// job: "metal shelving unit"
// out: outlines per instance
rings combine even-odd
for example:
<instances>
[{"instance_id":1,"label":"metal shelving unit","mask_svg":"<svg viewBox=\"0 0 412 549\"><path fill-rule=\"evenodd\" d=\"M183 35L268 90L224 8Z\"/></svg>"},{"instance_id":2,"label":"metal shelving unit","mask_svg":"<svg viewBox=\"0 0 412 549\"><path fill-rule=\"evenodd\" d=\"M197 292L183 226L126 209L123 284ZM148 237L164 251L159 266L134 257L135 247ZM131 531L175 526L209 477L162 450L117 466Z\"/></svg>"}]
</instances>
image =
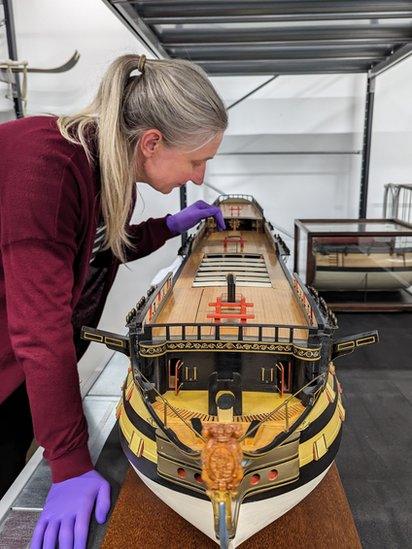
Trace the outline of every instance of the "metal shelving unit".
<instances>
[{"instance_id":1,"label":"metal shelving unit","mask_svg":"<svg viewBox=\"0 0 412 549\"><path fill-rule=\"evenodd\" d=\"M383 218L393 218L404 222L412 226L412 184L396 184L390 183L385 185L384 195Z\"/></svg>"},{"instance_id":2,"label":"metal shelving unit","mask_svg":"<svg viewBox=\"0 0 412 549\"><path fill-rule=\"evenodd\" d=\"M365 73L367 79L359 209L359 218L366 217L375 84L376 77L412 54L412 1L359 0L308 1L233 0L102 0L120 19L152 52L155 57L176 57L189 59L200 65L212 76L267 75L271 78L282 75L309 74L334 74Z\"/></svg>"},{"instance_id":3,"label":"metal shelving unit","mask_svg":"<svg viewBox=\"0 0 412 549\"><path fill-rule=\"evenodd\" d=\"M330 1L262 1L238 0L229 2L220 0L142 0L104 0L127 26L152 49L153 53L189 59L198 63L211 75L307 74L367 72L403 46L412 40L412 4L408 1L378 1L360 0Z\"/></svg>"}]
</instances>

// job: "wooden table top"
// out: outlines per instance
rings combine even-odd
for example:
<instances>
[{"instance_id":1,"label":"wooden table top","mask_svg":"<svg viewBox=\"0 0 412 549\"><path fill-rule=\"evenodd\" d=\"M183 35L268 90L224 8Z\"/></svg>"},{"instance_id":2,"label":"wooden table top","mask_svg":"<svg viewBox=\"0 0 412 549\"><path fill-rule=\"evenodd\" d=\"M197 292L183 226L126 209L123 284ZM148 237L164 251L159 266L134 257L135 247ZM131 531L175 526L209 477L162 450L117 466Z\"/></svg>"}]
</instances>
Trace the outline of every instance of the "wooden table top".
<instances>
[{"instance_id":1,"label":"wooden table top","mask_svg":"<svg viewBox=\"0 0 412 549\"><path fill-rule=\"evenodd\" d=\"M354 521L336 466L334 464L318 487L293 509L240 545L241 549L260 549L264 548L283 549L361 549L361 545ZM180 516L153 494L139 478L133 470L129 469L118 499L113 510L101 549L122 549L130 547L144 547L144 549L214 549L218 547L215 543Z\"/></svg>"}]
</instances>

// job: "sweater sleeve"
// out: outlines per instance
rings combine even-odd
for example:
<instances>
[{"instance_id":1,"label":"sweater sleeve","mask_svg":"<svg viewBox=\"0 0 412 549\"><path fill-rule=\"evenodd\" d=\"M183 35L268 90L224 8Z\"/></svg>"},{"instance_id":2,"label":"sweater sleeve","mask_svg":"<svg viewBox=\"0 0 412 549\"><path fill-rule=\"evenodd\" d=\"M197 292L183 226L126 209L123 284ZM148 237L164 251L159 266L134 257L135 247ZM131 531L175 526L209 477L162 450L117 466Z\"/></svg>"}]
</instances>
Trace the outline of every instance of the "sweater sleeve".
<instances>
[{"instance_id":1,"label":"sweater sleeve","mask_svg":"<svg viewBox=\"0 0 412 549\"><path fill-rule=\"evenodd\" d=\"M166 217L160 218L150 218L143 222L136 225L130 225L127 231L133 246L125 249L126 262L130 262L150 254L161 247L168 240L176 236L176 234L172 233L167 226L166 221Z\"/></svg>"},{"instance_id":2,"label":"sweater sleeve","mask_svg":"<svg viewBox=\"0 0 412 549\"><path fill-rule=\"evenodd\" d=\"M87 446L87 427L82 408L71 319L72 311L71 301L73 284L73 264L75 253L73 248L55 241L35 238L21 240L2 245L2 255L5 283L9 335L15 355L25 374L36 440L45 448L44 456L50 464L53 482L58 482L83 473L93 468Z\"/></svg>"},{"instance_id":3,"label":"sweater sleeve","mask_svg":"<svg viewBox=\"0 0 412 549\"><path fill-rule=\"evenodd\" d=\"M87 472L92 466L87 446L87 424L83 414L71 317L75 301L73 294L78 281L74 277L79 275L78 260L79 243L83 238L85 222L83 213L88 209L86 185L78 182L87 175L87 162L80 164L80 154L64 141L55 130L33 130L20 130L3 141L6 150L0 166L1 261L4 274L4 292L8 335L16 360L24 372L36 440L45 450L44 455L51 468L53 481L57 482ZM47 119L47 127L54 121Z\"/></svg>"}]
</instances>

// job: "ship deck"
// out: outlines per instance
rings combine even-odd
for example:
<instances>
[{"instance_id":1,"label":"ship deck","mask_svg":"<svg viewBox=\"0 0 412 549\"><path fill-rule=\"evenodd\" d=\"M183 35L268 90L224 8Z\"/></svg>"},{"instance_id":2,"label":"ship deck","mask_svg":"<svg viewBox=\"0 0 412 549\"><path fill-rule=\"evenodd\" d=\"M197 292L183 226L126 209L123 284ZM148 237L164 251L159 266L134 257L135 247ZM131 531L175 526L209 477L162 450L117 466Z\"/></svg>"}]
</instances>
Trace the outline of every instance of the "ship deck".
<instances>
[{"instance_id":1,"label":"ship deck","mask_svg":"<svg viewBox=\"0 0 412 549\"><path fill-rule=\"evenodd\" d=\"M254 437L245 438L242 443L242 449L246 451L254 451L269 444L279 433L283 432L288 424L293 424L303 412L305 408L298 398L292 397L287 392L283 396L278 393L268 393L248 391L243 391L242 394L244 415L240 416L234 416L233 421L241 426L243 436L254 420L264 421L266 415L278 408L277 412L267 421L259 427ZM161 420L174 431L182 442L193 449L202 449L204 445L203 441L188 425L192 419L197 418L203 423L218 421L218 417L209 415L208 410L208 391L189 391L183 390L177 395L172 391L167 391L163 396L173 408L166 406L159 397L154 404L153 408ZM287 407L281 405L289 398Z\"/></svg>"},{"instance_id":2,"label":"ship deck","mask_svg":"<svg viewBox=\"0 0 412 549\"><path fill-rule=\"evenodd\" d=\"M215 322L208 315L214 312L212 304L218 297L226 295L227 287L218 282L222 275L232 272L236 275L236 297L242 294L247 302L254 305L247 308L247 313L255 316L246 322L250 324L278 324L310 327L307 318L278 260L272 243L265 233L254 231L223 231L205 234L192 252L163 307L153 320L153 324L187 323L191 324ZM245 241L241 252L240 245L234 242L227 243L225 252L224 239L228 237L242 237ZM306 340L308 335L307 329L295 330L294 339ZM254 336L258 329L252 327L244 329L244 336ZM187 327L186 336L195 335L195 328ZM279 338L288 337L288 332L285 328L283 333L279 330ZM224 334L230 336L231 332L236 333L234 329L224 328ZM153 329L153 335L161 337L161 329ZM174 335L171 327L171 336L178 335L178 330ZM202 327L202 335L206 334L206 330Z\"/></svg>"},{"instance_id":3,"label":"ship deck","mask_svg":"<svg viewBox=\"0 0 412 549\"><path fill-rule=\"evenodd\" d=\"M253 203L241 202L235 199L229 199L222 202L219 206L225 219L226 218L251 219L262 219L262 215L258 209ZM237 206L239 206L239 210L237 210Z\"/></svg>"}]
</instances>

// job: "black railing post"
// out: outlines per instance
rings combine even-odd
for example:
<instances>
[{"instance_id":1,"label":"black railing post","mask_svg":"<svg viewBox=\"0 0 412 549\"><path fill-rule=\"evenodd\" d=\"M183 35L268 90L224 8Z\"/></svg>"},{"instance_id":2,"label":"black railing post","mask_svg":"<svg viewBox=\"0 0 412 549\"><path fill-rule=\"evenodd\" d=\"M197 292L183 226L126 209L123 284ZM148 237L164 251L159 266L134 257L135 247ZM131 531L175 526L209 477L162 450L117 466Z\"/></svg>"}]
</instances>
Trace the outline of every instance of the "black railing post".
<instances>
[{"instance_id":1,"label":"black railing post","mask_svg":"<svg viewBox=\"0 0 412 549\"><path fill-rule=\"evenodd\" d=\"M3 0L3 4L7 39L9 58L14 61L18 60L17 48L12 1L13 0ZM13 73L15 80L12 86L12 90L15 113L17 118L21 118L24 117L23 101L21 95L21 90L19 73Z\"/></svg>"},{"instance_id":2,"label":"black railing post","mask_svg":"<svg viewBox=\"0 0 412 549\"><path fill-rule=\"evenodd\" d=\"M375 88L375 78L368 74L365 109L365 115L363 141L362 163L360 189L359 214L359 218L366 218L367 214L368 189L371 151L372 130Z\"/></svg>"},{"instance_id":3,"label":"black railing post","mask_svg":"<svg viewBox=\"0 0 412 549\"><path fill-rule=\"evenodd\" d=\"M180 187L180 208L181 210L187 207L187 194L186 185L184 185ZM185 233L182 233L181 238L182 246L184 247L187 241L188 237L187 232L183 232Z\"/></svg>"}]
</instances>

